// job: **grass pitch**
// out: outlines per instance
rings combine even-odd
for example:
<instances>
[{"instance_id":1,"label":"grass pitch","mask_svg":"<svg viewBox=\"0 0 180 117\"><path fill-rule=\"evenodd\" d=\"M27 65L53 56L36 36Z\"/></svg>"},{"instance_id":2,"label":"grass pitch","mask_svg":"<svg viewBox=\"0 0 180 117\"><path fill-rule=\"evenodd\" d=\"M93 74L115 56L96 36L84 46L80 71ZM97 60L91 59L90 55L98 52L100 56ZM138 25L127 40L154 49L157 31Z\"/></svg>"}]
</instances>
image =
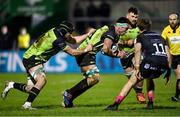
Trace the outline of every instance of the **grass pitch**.
<instances>
[{"instance_id":1,"label":"grass pitch","mask_svg":"<svg viewBox=\"0 0 180 117\"><path fill-rule=\"evenodd\" d=\"M103 109L110 104L113 103L115 98L118 94L123 85L127 82L127 78L122 75L118 74L101 74L101 81L95 86L76 99L74 102L75 108L63 108L61 105L62 100L61 92L66 89L69 88L81 80L82 76L79 74L47 74L47 81L48 81L46 85L42 91L33 103L33 107L38 108L37 110L22 110L21 107L28 95L19 91L13 89L9 92L8 97L4 100L0 99L0 116L180 116L180 102L175 103L170 100L170 96L174 95L175 89L175 77L171 77L171 81L166 87L164 84L165 82L163 78L155 79L155 95L154 110L146 110L146 104L139 104L136 100L135 94L133 90L130 93L126 99L122 103L119 107L119 111L104 111ZM4 82L7 80L19 82L26 82L26 74L0 74L0 91L2 91L4 87ZM146 84L144 81L144 93L146 90Z\"/></svg>"}]
</instances>

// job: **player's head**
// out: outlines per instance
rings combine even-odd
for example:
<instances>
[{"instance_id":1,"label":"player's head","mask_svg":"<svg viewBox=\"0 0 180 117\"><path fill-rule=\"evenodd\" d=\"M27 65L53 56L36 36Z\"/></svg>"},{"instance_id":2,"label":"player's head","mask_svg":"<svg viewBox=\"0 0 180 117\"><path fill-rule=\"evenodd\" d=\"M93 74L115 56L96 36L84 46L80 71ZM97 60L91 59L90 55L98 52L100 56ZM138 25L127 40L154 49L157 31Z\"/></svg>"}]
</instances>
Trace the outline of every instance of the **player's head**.
<instances>
[{"instance_id":1,"label":"player's head","mask_svg":"<svg viewBox=\"0 0 180 117\"><path fill-rule=\"evenodd\" d=\"M1 28L1 34L3 34L3 35L8 33L8 29L7 25L3 25Z\"/></svg>"},{"instance_id":2,"label":"player's head","mask_svg":"<svg viewBox=\"0 0 180 117\"><path fill-rule=\"evenodd\" d=\"M137 27L141 30L139 31L149 31L151 27L151 23L152 24L150 20L148 19L139 19L137 23Z\"/></svg>"},{"instance_id":3,"label":"player's head","mask_svg":"<svg viewBox=\"0 0 180 117\"><path fill-rule=\"evenodd\" d=\"M132 25L136 25L138 18L138 12L137 8L133 7L130 7L128 10L128 12L126 16L128 18Z\"/></svg>"},{"instance_id":4,"label":"player's head","mask_svg":"<svg viewBox=\"0 0 180 117\"><path fill-rule=\"evenodd\" d=\"M120 17L116 22L114 25L115 29L115 31L118 35L122 35L128 30L130 23L130 21L125 17Z\"/></svg>"},{"instance_id":5,"label":"player's head","mask_svg":"<svg viewBox=\"0 0 180 117\"><path fill-rule=\"evenodd\" d=\"M74 32L74 27L73 26L70 22L64 21L63 22L62 21L58 27L58 29L63 36L65 36L67 33L72 34L73 30Z\"/></svg>"},{"instance_id":6,"label":"player's head","mask_svg":"<svg viewBox=\"0 0 180 117\"><path fill-rule=\"evenodd\" d=\"M179 23L179 15L176 13L171 13L169 16L169 23L172 28L175 28Z\"/></svg>"}]
</instances>

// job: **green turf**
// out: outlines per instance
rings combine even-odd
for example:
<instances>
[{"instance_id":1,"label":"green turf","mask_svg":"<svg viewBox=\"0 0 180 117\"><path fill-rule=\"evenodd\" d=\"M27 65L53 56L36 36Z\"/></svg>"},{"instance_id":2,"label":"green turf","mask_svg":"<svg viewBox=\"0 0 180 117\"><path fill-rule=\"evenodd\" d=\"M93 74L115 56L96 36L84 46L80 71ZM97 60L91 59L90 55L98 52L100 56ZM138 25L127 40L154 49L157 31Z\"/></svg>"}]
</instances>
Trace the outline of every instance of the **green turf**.
<instances>
[{"instance_id":1,"label":"green turf","mask_svg":"<svg viewBox=\"0 0 180 117\"><path fill-rule=\"evenodd\" d=\"M175 78L173 77L169 85L165 86L164 83L164 79L160 78L155 80L155 89L156 87L155 96L155 100L154 104L155 108L154 110L145 110L146 104L138 104L136 100L134 91L132 91L120 106L118 111L104 111L103 109L108 105L112 103L122 87L126 83L127 79L123 76L118 74L101 75L101 80L98 85L97 85L75 100L74 103L76 107L72 108L64 109L66 108L61 107L61 100L62 102L61 92L65 89L69 88L76 83L82 78L80 74L47 74L47 81L48 81L46 85L40 94L34 102L32 106L38 108L38 110L33 110L29 111L21 109L21 106L27 98L27 94L22 93L16 90L11 90L8 95L8 97L4 100L0 99L0 115L17 116L58 116L125 116L133 115L138 116L138 115L143 116L180 116L180 102L177 103L171 102L170 97L174 94L175 88ZM0 74L0 91L2 91L4 87L4 82L7 80L12 80L18 82L26 82L25 74ZM144 86L144 91L146 89Z\"/></svg>"}]
</instances>

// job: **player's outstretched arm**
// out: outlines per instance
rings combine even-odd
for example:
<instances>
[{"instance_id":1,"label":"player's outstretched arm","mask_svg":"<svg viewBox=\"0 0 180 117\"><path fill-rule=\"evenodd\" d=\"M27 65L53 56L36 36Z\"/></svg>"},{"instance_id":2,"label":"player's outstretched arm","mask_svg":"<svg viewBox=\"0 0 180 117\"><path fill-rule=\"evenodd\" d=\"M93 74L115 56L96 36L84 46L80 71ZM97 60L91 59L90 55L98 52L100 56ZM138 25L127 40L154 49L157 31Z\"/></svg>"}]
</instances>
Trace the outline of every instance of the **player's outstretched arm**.
<instances>
[{"instance_id":1,"label":"player's outstretched arm","mask_svg":"<svg viewBox=\"0 0 180 117\"><path fill-rule=\"evenodd\" d=\"M73 56L81 55L82 54L87 52L92 51L92 47L93 49L92 45L88 45L84 50L80 50L74 49L69 46L68 46L64 49L64 53L65 52Z\"/></svg>"},{"instance_id":2,"label":"player's outstretched arm","mask_svg":"<svg viewBox=\"0 0 180 117\"><path fill-rule=\"evenodd\" d=\"M81 42L91 35L93 33L97 30L93 28L91 28L88 33L78 36L77 36L72 37L75 39L77 44L81 43Z\"/></svg>"}]
</instances>

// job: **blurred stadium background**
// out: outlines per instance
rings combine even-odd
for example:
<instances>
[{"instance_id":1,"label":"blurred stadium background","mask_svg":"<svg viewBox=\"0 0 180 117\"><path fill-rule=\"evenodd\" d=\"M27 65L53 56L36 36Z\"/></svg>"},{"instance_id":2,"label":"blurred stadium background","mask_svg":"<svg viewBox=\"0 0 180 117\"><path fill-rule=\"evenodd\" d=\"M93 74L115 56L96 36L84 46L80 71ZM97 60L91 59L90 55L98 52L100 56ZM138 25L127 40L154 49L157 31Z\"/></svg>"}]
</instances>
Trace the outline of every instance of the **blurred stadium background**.
<instances>
[{"instance_id":1,"label":"blurred stadium background","mask_svg":"<svg viewBox=\"0 0 180 117\"><path fill-rule=\"evenodd\" d=\"M4 50L8 50L8 52L0 52L0 72L20 72L25 71L21 63L21 59L24 51L19 51L17 39L18 34L21 27L25 27L30 35L30 44L41 34L45 31L53 27L58 25L61 21L65 20L69 20L74 24L77 29L75 35L84 33L88 27L92 27L97 28L102 26L105 24L110 24L121 16L125 16L129 7L133 6L138 8L140 17L147 17L152 19L153 25L153 30L161 32L163 28L168 24L168 14L172 12L180 12L180 1L176 0L0 0L0 26L7 25L11 34L12 35L7 43L1 42L1 46L9 45L8 49L0 49L0 51ZM54 58L56 62L51 62L49 63L56 67L52 67L48 66L48 71L55 72L74 72L73 66L77 67L76 63L74 63L74 59L66 55L61 54L61 59L58 60L57 56ZM116 67L116 59L111 59L107 61L100 55L97 60L103 73L104 69L106 73L107 71L112 72L123 72L122 68ZM62 60L68 61L66 63L58 62ZM69 69L65 71L66 68L68 65ZM79 72L78 67L75 72ZM69 64L69 62L72 63L72 60L74 64ZM62 67L57 67L60 65Z\"/></svg>"},{"instance_id":2,"label":"blurred stadium background","mask_svg":"<svg viewBox=\"0 0 180 117\"><path fill-rule=\"evenodd\" d=\"M180 10L179 5L180 7L180 1L176 0L0 0L0 24L7 24L15 34L17 29L22 26L26 26L31 33L32 37L36 37L38 35L51 27L58 25L59 22L66 19L71 20L81 32L79 33L83 33L84 27L93 26L98 27L103 25L103 23L109 23L115 20L119 17L125 15L129 7L133 6L138 8L140 12L140 17L148 17L152 19L153 23L153 29L159 31L163 30L162 29L167 23L168 14L172 12L179 12ZM83 22L85 26L76 25L79 22ZM106 7L105 7L101 4L106 4ZM92 7L94 9L88 9Z\"/></svg>"}]
</instances>

